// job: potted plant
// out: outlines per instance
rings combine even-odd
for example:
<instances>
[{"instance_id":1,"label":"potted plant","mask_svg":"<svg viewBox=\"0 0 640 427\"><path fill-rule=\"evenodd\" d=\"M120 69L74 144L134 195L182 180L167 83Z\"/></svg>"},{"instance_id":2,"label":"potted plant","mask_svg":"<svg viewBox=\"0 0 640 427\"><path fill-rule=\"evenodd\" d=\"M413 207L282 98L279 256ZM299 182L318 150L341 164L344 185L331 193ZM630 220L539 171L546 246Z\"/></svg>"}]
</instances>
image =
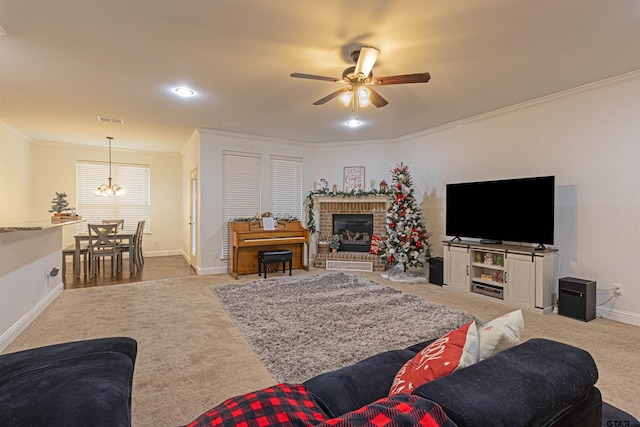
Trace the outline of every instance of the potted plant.
<instances>
[{"instance_id":1,"label":"potted plant","mask_svg":"<svg viewBox=\"0 0 640 427\"><path fill-rule=\"evenodd\" d=\"M51 219L52 223L59 223L82 218L77 218L75 214L75 209L68 207L69 204L66 199L67 194L63 192L62 193L56 192L56 197L52 200L52 204L51 208L49 212L54 214ZM70 213L66 213L66 211L71 211Z\"/></svg>"},{"instance_id":2,"label":"potted plant","mask_svg":"<svg viewBox=\"0 0 640 427\"><path fill-rule=\"evenodd\" d=\"M335 253L337 252L340 246L340 239L339 235L335 234L333 235L332 235L330 244L329 245L331 249L332 252Z\"/></svg>"}]
</instances>

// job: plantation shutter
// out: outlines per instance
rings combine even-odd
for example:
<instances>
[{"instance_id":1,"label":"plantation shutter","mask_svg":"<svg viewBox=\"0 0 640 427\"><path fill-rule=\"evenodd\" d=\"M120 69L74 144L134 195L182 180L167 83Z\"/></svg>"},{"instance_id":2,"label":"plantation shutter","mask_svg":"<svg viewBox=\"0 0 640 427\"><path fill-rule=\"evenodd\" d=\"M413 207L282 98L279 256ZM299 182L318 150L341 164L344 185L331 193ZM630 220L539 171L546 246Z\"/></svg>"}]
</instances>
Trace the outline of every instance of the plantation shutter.
<instances>
[{"instance_id":1,"label":"plantation shutter","mask_svg":"<svg viewBox=\"0 0 640 427\"><path fill-rule=\"evenodd\" d=\"M80 161L76 163L76 212L86 221L76 225L76 232L86 232L88 223L101 223L103 219L124 219L124 230L135 231L139 220L145 220L145 232L149 232L151 228L150 207L150 167L146 165L112 164L111 168L112 184L118 184L127 191L124 195L117 197L106 197L96 196L92 193L101 185L108 183L109 171L109 164Z\"/></svg>"},{"instance_id":2,"label":"plantation shutter","mask_svg":"<svg viewBox=\"0 0 640 427\"><path fill-rule=\"evenodd\" d=\"M223 190L223 204L222 226L223 232L222 253L224 258L228 258L228 221L238 218L246 218L253 217L261 213L260 192L260 165L261 159L259 154L231 152L223 152L222 162Z\"/></svg>"},{"instance_id":3,"label":"plantation shutter","mask_svg":"<svg viewBox=\"0 0 640 427\"><path fill-rule=\"evenodd\" d=\"M301 219L302 209L302 158L278 156L271 156L270 161L270 212L276 216L281 217L291 216Z\"/></svg>"}]
</instances>

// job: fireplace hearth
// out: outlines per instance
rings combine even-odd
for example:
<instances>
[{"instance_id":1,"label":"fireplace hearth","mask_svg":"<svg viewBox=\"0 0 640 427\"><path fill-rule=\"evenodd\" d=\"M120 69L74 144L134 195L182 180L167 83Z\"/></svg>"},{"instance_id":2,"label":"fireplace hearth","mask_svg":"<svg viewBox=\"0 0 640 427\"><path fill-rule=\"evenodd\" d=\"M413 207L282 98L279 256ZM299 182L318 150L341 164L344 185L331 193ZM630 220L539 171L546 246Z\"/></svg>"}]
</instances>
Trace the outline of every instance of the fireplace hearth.
<instances>
[{"instance_id":1,"label":"fireplace hearth","mask_svg":"<svg viewBox=\"0 0 640 427\"><path fill-rule=\"evenodd\" d=\"M371 238L373 234L373 214L333 214L332 218L333 222L333 234L340 237L340 246L339 251L358 252L368 252L371 244Z\"/></svg>"}]
</instances>

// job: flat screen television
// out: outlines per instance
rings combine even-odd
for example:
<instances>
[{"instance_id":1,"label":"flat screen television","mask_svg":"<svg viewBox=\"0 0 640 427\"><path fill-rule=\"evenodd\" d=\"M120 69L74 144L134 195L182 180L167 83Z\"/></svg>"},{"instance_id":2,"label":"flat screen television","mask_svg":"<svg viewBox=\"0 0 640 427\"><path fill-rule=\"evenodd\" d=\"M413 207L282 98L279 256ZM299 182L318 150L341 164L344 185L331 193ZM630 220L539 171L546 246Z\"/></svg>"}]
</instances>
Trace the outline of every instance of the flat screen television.
<instances>
[{"instance_id":1,"label":"flat screen television","mask_svg":"<svg viewBox=\"0 0 640 427\"><path fill-rule=\"evenodd\" d=\"M547 244L553 244L554 232L554 202L555 176L538 177L446 184L446 235L456 238L479 238L482 242L495 243L506 241L538 244L541 249Z\"/></svg>"}]
</instances>

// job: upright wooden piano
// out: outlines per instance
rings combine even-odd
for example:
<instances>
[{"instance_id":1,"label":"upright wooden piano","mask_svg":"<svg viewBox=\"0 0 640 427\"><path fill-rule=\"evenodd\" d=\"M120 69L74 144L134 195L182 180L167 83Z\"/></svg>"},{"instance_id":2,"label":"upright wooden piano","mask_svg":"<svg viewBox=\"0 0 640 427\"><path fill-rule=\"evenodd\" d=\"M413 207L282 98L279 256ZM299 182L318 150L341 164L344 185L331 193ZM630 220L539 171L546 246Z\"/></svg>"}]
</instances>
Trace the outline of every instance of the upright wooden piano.
<instances>
[{"instance_id":1,"label":"upright wooden piano","mask_svg":"<svg viewBox=\"0 0 640 427\"><path fill-rule=\"evenodd\" d=\"M258 252L265 250L290 250L292 254L292 268L309 270L309 247L310 237L309 230L303 228L300 221L277 221L275 230L264 230L261 220L253 222L228 222L228 230L229 246L228 273L236 279L240 275L258 273Z\"/></svg>"}]
</instances>

